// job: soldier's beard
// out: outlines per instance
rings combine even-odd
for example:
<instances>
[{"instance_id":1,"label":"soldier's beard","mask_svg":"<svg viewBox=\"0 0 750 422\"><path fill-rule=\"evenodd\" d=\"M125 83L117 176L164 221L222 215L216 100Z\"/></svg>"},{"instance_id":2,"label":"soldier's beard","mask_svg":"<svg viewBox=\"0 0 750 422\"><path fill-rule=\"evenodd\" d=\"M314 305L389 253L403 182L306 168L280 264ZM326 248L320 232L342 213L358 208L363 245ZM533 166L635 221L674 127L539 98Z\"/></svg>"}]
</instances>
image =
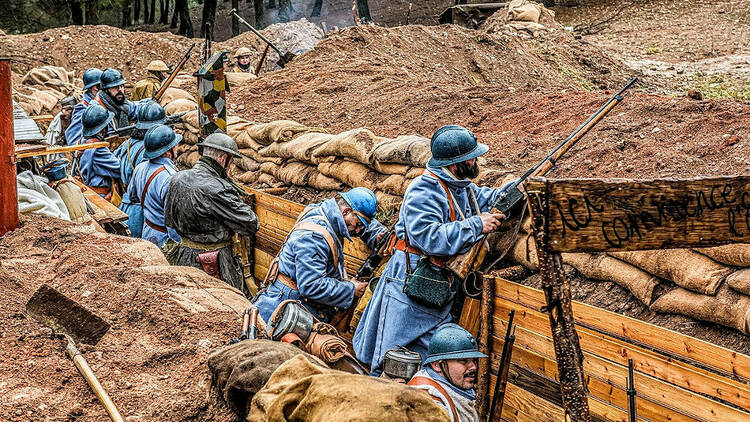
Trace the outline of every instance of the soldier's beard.
<instances>
[{"instance_id":1,"label":"soldier's beard","mask_svg":"<svg viewBox=\"0 0 750 422\"><path fill-rule=\"evenodd\" d=\"M121 105L125 103L126 98L124 93L119 93L115 95L113 99L116 104Z\"/></svg>"},{"instance_id":2,"label":"soldier's beard","mask_svg":"<svg viewBox=\"0 0 750 422\"><path fill-rule=\"evenodd\" d=\"M470 180L476 178L479 174L479 168L478 163L475 159L473 165L470 165L466 162L461 162L456 164L456 172L455 176L461 180Z\"/></svg>"}]
</instances>

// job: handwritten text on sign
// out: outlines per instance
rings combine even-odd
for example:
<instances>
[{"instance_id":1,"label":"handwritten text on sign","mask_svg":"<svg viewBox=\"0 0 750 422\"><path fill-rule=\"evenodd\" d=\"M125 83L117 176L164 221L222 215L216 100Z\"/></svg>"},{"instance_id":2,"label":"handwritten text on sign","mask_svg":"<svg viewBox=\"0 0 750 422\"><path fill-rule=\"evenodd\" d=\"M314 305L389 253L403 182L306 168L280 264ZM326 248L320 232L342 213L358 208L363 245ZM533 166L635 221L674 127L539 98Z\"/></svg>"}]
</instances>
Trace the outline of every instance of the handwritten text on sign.
<instances>
[{"instance_id":1,"label":"handwritten text on sign","mask_svg":"<svg viewBox=\"0 0 750 422\"><path fill-rule=\"evenodd\" d=\"M750 243L750 176L675 180L671 179L644 180L612 179L608 180L578 179L555 180L533 179L526 184L527 191L547 193L549 200L549 245L553 252L580 251L605 251L694 247L739 242Z\"/></svg>"}]
</instances>

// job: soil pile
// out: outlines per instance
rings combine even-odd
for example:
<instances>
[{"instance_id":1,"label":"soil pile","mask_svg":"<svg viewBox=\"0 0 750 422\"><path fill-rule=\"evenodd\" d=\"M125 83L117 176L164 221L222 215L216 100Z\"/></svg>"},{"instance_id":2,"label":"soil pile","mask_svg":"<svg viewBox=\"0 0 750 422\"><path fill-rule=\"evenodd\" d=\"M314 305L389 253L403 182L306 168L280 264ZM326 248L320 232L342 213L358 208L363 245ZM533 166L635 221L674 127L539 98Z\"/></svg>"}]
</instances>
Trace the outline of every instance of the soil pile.
<instances>
[{"instance_id":1,"label":"soil pile","mask_svg":"<svg viewBox=\"0 0 750 422\"><path fill-rule=\"evenodd\" d=\"M239 292L197 270L168 266L161 252L154 245L141 240L101 234L57 219L21 216L22 227L0 238L0 314L4 322L0 337L0 345L4 358L0 364L0 370L4 375L0 384L0 419L7 421L49 420L108 420L106 413L64 351L64 342L52 336L51 330L40 324L25 312L24 304L41 284L46 283L90 310L111 324L111 328L96 346L78 345L84 356L123 415L142 420L232 420L232 414L227 409L214 407L207 399L209 379L206 363L209 352L239 334L242 310L248 303Z\"/></svg>"}]
</instances>

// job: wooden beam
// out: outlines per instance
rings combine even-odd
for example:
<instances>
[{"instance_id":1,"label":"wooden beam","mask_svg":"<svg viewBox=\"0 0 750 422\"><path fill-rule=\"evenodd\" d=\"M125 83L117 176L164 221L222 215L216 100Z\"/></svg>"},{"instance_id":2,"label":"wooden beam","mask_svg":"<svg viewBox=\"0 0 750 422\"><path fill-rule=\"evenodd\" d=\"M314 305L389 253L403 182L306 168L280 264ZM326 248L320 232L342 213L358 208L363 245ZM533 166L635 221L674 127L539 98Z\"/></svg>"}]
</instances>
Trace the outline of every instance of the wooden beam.
<instances>
[{"instance_id":1,"label":"wooden beam","mask_svg":"<svg viewBox=\"0 0 750 422\"><path fill-rule=\"evenodd\" d=\"M99 224L123 221L128 220L128 215L102 197L80 181L74 178L72 180L81 188L84 195L87 199L99 209L104 212L105 216L103 217L97 214L97 215L92 216Z\"/></svg>"},{"instance_id":2,"label":"wooden beam","mask_svg":"<svg viewBox=\"0 0 750 422\"><path fill-rule=\"evenodd\" d=\"M23 152L16 154L16 158L23 158L47 155L70 152L103 147L110 147L110 142L95 142L93 143L55 147L47 147L42 150Z\"/></svg>"},{"instance_id":3,"label":"wooden beam","mask_svg":"<svg viewBox=\"0 0 750 422\"><path fill-rule=\"evenodd\" d=\"M686 178L682 180L670 179L638 180L620 179L579 179L557 180L534 178L525 185L529 194L537 194L549 202L548 234L551 252L611 251L698 247L750 241L750 176Z\"/></svg>"}]
</instances>

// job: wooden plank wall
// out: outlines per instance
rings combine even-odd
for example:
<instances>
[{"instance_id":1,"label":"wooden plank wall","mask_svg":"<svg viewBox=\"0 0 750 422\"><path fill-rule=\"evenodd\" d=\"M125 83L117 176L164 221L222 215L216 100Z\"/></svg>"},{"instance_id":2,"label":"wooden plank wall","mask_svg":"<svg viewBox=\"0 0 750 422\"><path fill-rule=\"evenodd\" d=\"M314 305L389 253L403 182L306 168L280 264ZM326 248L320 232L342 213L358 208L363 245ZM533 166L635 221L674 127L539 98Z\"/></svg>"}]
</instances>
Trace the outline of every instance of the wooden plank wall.
<instances>
[{"instance_id":1,"label":"wooden plank wall","mask_svg":"<svg viewBox=\"0 0 750 422\"><path fill-rule=\"evenodd\" d=\"M590 394L589 405L594 419L604 421L627 421L627 396L625 392L628 357L634 360L638 416L641 421L750 421L750 357L692 337L575 301L573 306L581 346L584 353L584 369ZM495 279L495 311L492 364L493 372L497 371L509 310L516 309L516 338L508 387L502 416L505 421L563 421L563 413L557 378L557 369L547 314L540 311L545 302L542 291L500 279ZM255 276L263 280L269 265L304 206L257 190L251 190L255 195L255 208L261 227L256 239L255 262ZM354 273L369 252L361 241L345 242L344 251L347 271ZM478 302L468 299L460 323L475 334L478 327Z\"/></svg>"}]
</instances>

